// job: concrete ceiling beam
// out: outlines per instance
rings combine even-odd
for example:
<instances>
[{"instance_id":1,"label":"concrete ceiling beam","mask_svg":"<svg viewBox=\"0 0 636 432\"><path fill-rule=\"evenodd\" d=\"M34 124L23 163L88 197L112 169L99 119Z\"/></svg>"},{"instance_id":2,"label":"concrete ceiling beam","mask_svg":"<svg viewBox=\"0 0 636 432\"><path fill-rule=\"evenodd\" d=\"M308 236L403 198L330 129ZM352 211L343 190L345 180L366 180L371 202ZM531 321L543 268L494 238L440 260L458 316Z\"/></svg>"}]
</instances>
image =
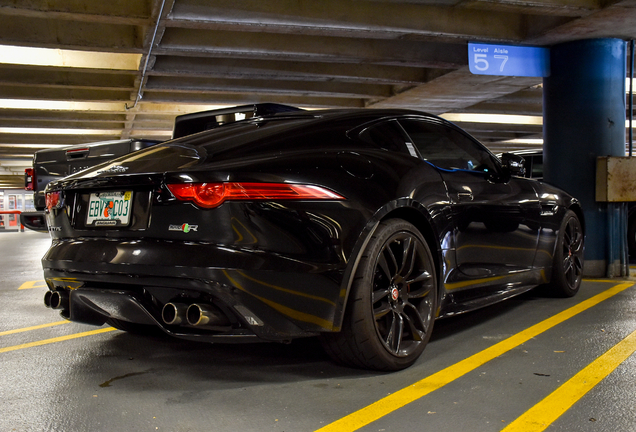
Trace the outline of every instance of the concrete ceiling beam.
<instances>
[{"instance_id":1,"label":"concrete ceiling beam","mask_svg":"<svg viewBox=\"0 0 636 432\"><path fill-rule=\"evenodd\" d=\"M93 1L49 0L45 2L37 0L11 0L0 3L0 14L13 16L33 18L40 18L86 22L137 25L146 25L150 14L150 2L146 0L123 0Z\"/></svg>"},{"instance_id":2,"label":"concrete ceiling beam","mask_svg":"<svg viewBox=\"0 0 636 432\"><path fill-rule=\"evenodd\" d=\"M454 69L468 64L466 44L460 43L442 43L419 41L366 39L337 37L297 35L290 39L288 35L279 34L197 30L178 28L167 28L156 54L209 56L232 58L247 58L267 60L278 59L318 62L334 62L376 64L443 68Z\"/></svg>"},{"instance_id":3,"label":"concrete ceiling beam","mask_svg":"<svg viewBox=\"0 0 636 432\"><path fill-rule=\"evenodd\" d=\"M507 77L480 75L472 75L466 66L465 68L446 74L428 83L415 87L400 94L386 99L371 106L373 108L388 108L407 107L424 110L436 114L462 109L484 101L489 100L535 86L542 82L541 78L531 77Z\"/></svg>"},{"instance_id":4,"label":"concrete ceiling beam","mask_svg":"<svg viewBox=\"0 0 636 432\"><path fill-rule=\"evenodd\" d=\"M606 0L564 0L557 3L552 0L528 0L524 1L512 0L470 0L462 1L458 6L474 9L500 11L514 11L518 13L524 13L538 15L543 15L579 17L588 15L606 6L610 3L617 0L604 1Z\"/></svg>"},{"instance_id":5,"label":"concrete ceiling beam","mask_svg":"<svg viewBox=\"0 0 636 432\"><path fill-rule=\"evenodd\" d=\"M63 70L53 67L34 69L22 69L15 67L4 67L4 65L0 65L0 84L7 84L28 85L46 87L60 87L90 89L115 90L124 90L131 91L134 87L134 74L128 73L115 74L113 73L85 73L67 69Z\"/></svg>"},{"instance_id":6,"label":"concrete ceiling beam","mask_svg":"<svg viewBox=\"0 0 636 432\"><path fill-rule=\"evenodd\" d=\"M103 112L99 113L89 112L46 110L6 109L0 109L0 119L6 121L10 120L15 121L31 121L54 122L62 121L65 122L75 122L80 123L85 121L90 122L121 122L125 120L125 115L118 113L113 113Z\"/></svg>"},{"instance_id":7,"label":"concrete ceiling beam","mask_svg":"<svg viewBox=\"0 0 636 432\"><path fill-rule=\"evenodd\" d=\"M554 28L548 29L541 34L528 40L529 43L544 45L553 44L592 37L597 38L621 38L626 40L634 39L635 35L636 9L636 1L632 0L624 0L613 4L605 8L587 16Z\"/></svg>"},{"instance_id":8,"label":"concrete ceiling beam","mask_svg":"<svg viewBox=\"0 0 636 432\"><path fill-rule=\"evenodd\" d=\"M120 91L110 90L78 89L59 87L61 88L49 87L44 92L42 88L26 85L4 84L0 84L0 94L3 98L14 99L53 100L80 101L87 101L100 102L107 101L111 102L118 101L129 101L130 92L123 90Z\"/></svg>"},{"instance_id":9,"label":"concrete ceiling beam","mask_svg":"<svg viewBox=\"0 0 636 432\"><path fill-rule=\"evenodd\" d=\"M91 122L87 121L71 121L49 120L12 119L6 119L0 116L0 128L9 127L18 128L47 128L80 129L124 129L124 122L102 121Z\"/></svg>"},{"instance_id":10,"label":"concrete ceiling beam","mask_svg":"<svg viewBox=\"0 0 636 432\"><path fill-rule=\"evenodd\" d=\"M238 93L292 95L321 96L328 96L348 98L385 98L391 96L393 92L392 86L386 85L332 82L314 82L267 80L221 79L212 79L197 77L190 77L186 79L172 77L150 76L145 87L146 91L167 91L213 93Z\"/></svg>"},{"instance_id":11,"label":"concrete ceiling beam","mask_svg":"<svg viewBox=\"0 0 636 432\"><path fill-rule=\"evenodd\" d=\"M231 94L221 93L213 95L206 94L180 93L173 92L169 93L146 91L144 97L144 102L179 103L187 104L192 103L203 104L234 105L256 103L263 103L267 102L289 104L301 107L330 108L338 107L361 108L365 106L364 100L360 99L344 98L322 97L286 96L272 95L262 94L258 95L252 94Z\"/></svg>"},{"instance_id":12,"label":"concrete ceiling beam","mask_svg":"<svg viewBox=\"0 0 636 432\"><path fill-rule=\"evenodd\" d=\"M60 20L49 18L35 18L20 16L0 15L0 44L24 46L59 48L111 52L132 53L142 52L142 32L138 26Z\"/></svg>"},{"instance_id":13,"label":"concrete ceiling beam","mask_svg":"<svg viewBox=\"0 0 636 432\"><path fill-rule=\"evenodd\" d=\"M158 57L153 69L150 74L154 75L177 76L198 76L205 77L280 80L323 81L334 80L352 82L369 82L383 84L418 84L426 82L448 71L444 70L398 66L389 66L365 64L351 64L265 60L226 58L207 58L172 56L163 55Z\"/></svg>"},{"instance_id":14,"label":"concrete ceiling beam","mask_svg":"<svg viewBox=\"0 0 636 432\"><path fill-rule=\"evenodd\" d=\"M391 39L410 37L445 36L463 38L521 40L525 37L526 29L523 15L515 12L471 9L426 4L402 3L397 7L389 2L356 1L348 0L279 0L275 2L265 2L257 0L215 0L214 4L205 0L181 0L175 4L167 25L172 26L220 30L232 26L242 31L310 34L322 36L344 35Z\"/></svg>"}]
</instances>

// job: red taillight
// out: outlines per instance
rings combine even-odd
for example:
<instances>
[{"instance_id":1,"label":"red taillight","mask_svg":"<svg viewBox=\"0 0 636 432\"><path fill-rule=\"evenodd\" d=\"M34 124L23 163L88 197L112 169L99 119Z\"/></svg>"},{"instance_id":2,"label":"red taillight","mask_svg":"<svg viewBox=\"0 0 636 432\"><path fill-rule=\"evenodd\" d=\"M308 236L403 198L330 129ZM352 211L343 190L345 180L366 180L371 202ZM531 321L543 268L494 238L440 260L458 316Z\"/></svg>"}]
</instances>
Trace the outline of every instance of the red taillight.
<instances>
[{"instance_id":1,"label":"red taillight","mask_svg":"<svg viewBox=\"0 0 636 432\"><path fill-rule=\"evenodd\" d=\"M227 200L344 200L344 197L325 188L317 186L279 183L245 183L229 182L227 183L200 183L168 184L167 186L176 198L183 201L191 201L200 207L213 208L218 206Z\"/></svg>"},{"instance_id":2,"label":"red taillight","mask_svg":"<svg viewBox=\"0 0 636 432\"><path fill-rule=\"evenodd\" d=\"M62 205L61 192L47 192L45 196L46 207L48 210L60 208Z\"/></svg>"},{"instance_id":3,"label":"red taillight","mask_svg":"<svg viewBox=\"0 0 636 432\"><path fill-rule=\"evenodd\" d=\"M25 170L25 190L29 190L30 191L34 190L35 180L35 172L33 168L28 168L26 169Z\"/></svg>"}]
</instances>

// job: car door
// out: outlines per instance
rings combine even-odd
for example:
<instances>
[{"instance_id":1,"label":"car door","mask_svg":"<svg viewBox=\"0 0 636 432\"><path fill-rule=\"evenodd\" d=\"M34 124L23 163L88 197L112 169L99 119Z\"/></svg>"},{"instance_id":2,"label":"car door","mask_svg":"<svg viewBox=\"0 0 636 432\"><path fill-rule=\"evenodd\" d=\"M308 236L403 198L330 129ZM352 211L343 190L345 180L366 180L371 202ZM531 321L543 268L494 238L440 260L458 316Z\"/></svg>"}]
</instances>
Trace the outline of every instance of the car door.
<instances>
[{"instance_id":1,"label":"car door","mask_svg":"<svg viewBox=\"0 0 636 432\"><path fill-rule=\"evenodd\" d=\"M438 119L407 118L399 120L422 157L437 168L447 188L449 199L447 214L454 228L453 241L455 262L452 270L447 273L446 287L458 294L464 290L466 296L488 295L488 291L501 290L502 286L512 286L522 284L527 277L526 273L532 272L540 230L540 207L537 194L528 180L506 176L498 160L480 144L465 133ZM470 290L479 286L482 290Z\"/></svg>"}]
</instances>

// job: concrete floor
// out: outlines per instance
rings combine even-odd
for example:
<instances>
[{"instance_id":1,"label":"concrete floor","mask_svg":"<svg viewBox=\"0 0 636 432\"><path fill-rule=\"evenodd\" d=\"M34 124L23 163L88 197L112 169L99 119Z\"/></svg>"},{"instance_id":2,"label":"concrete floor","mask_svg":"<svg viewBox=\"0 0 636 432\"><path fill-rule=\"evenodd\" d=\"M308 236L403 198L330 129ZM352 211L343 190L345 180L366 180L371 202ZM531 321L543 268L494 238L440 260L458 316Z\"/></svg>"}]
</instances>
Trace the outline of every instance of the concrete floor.
<instances>
[{"instance_id":1,"label":"concrete floor","mask_svg":"<svg viewBox=\"0 0 636 432\"><path fill-rule=\"evenodd\" d=\"M315 340L300 340L291 344L213 345L187 342L163 337L141 337L114 330L62 322L57 313L43 306L42 299L45 290L39 260L49 244L48 235L31 232L0 233L0 404L0 431L317 431L503 431L611 431L636 431L636 337L627 338L636 330L636 287L626 280L585 281L578 296L570 299L545 298L533 292L480 311L437 322L433 337L422 358L413 367L397 373L383 374L339 367L330 361Z\"/></svg>"}]
</instances>

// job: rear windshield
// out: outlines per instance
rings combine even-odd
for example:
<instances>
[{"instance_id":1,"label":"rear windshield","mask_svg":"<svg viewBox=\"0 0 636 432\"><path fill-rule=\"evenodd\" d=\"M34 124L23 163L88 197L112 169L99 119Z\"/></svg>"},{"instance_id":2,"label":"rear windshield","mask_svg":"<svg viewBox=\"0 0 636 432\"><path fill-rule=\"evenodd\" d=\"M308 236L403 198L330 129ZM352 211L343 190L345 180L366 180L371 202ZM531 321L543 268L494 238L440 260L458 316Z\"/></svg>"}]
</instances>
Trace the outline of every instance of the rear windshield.
<instances>
[{"instance_id":1,"label":"rear windshield","mask_svg":"<svg viewBox=\"0 0 636 432\"><path fill-rule=\"evenodd\" d=\"M276 118L264 120L249 120L226 125L214 130L193 135L179 140L181 144L188 145L205 152L207 161L220 161L235 158L258 155L274 155L283 152L288 153L298 151L302 152L318 150L349 148L356 144L347 137L346 131L353 126L350 121L324 118L312 116Z\"/></svg>"}]
</instances>

